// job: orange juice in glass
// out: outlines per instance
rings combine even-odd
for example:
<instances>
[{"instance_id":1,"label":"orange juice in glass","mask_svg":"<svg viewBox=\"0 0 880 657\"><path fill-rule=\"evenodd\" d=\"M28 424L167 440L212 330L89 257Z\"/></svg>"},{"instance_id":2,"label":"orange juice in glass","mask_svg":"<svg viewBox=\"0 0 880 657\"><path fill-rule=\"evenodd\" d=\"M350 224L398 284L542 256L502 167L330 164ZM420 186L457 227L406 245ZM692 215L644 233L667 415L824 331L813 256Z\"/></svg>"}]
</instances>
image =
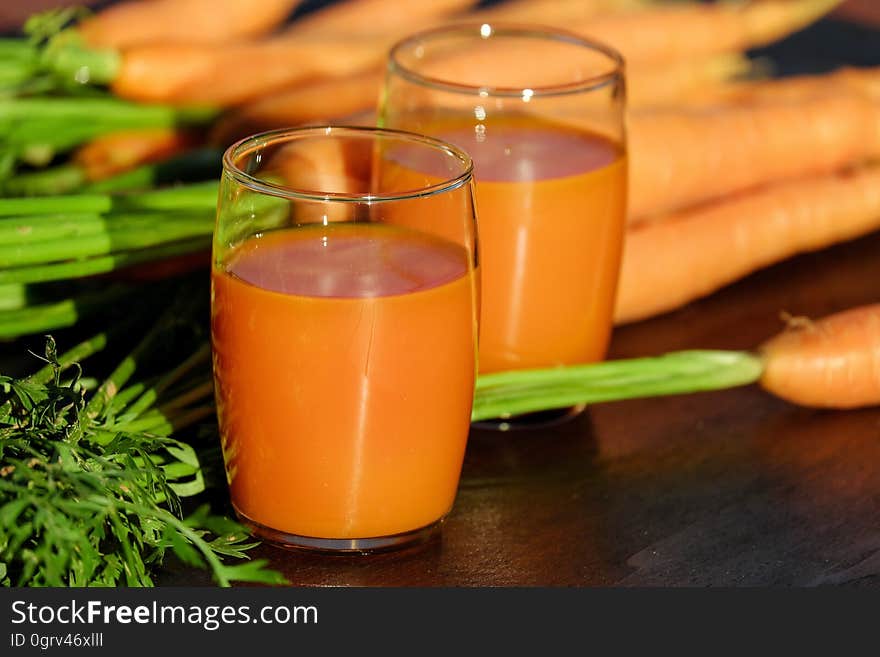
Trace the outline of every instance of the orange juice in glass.
<instances>
[{"instance_id":1,"label":"orange juice in glass","mask_svg":"<svg viewBox=\"0 0 880 657\"><path fill-rule=\"evenodd\" d=\"M470 160L462 152L439 141L393 131L347 128L309 128L258 135L229 148L224 161L212 271L212 334L218 413L231 498L237 513L259 536L284 545L330 551L377 551L401 546L429 537L453 505L467 436L476 368L478 301L475 222ZM414 156L445 175L389 176Z\"/></svg>"},{"instance_id":2,"label":"orange juice in glass","mask_svg":"<svg viewBox=\"0 0 880 657\"><path fill-rule=\"evenodd\" d=\"M482 24L446 27L412 36L396 45L391 53L380 109L380 124L432 135L463 148L474 160L477 204L480 217L482 296L479 359L480 373L591 362L604 359L610 335L626 213L626 144L624 124L624 79L622 58L610 48L576 36L547 28Z\"/></svg>"}]
</instances>

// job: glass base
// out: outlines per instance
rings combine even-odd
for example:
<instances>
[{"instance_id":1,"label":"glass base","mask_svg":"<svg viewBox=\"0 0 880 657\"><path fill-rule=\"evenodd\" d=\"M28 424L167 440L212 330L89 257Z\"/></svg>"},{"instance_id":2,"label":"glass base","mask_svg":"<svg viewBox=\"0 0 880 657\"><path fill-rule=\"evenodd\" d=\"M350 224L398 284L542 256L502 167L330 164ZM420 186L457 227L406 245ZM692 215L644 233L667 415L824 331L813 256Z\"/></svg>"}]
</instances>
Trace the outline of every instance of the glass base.
<instances>
[{"instance_id":1,"label":"glass base","mask_svg":"<svg viewBox=\"0 0 880 657\"><path fill-rule=\"evenodd\" d=\"M267 527L249 518L235 508L238 519L256 536L267 543L287 549L300 550L319 553L340 555L381 553L410 547L427 542L439 533L444 517L428 525L409 531L387 536L362 538L323 538L297 535Z\"/></svg>"},{"instance_id":2,"label":"glass base","mask_svg":"<svg viewBox=\"0 0 880 657\"><path fill-rule=\"evenodd\" d=\"M484 420L472 423L472 428L501 431L546 428L566 422L582 413L586 408L585 403L575 406L526 414L504 419L496 419Z\"/></svg>"}]
</instances>

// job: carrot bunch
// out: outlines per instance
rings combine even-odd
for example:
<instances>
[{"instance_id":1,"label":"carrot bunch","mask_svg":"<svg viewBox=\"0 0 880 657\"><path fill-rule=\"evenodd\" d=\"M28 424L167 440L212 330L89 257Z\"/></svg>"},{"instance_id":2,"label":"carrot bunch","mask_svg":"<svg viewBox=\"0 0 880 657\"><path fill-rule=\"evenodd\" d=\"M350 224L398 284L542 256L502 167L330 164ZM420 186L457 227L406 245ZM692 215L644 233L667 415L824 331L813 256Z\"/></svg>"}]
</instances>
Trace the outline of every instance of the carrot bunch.
<instances>
[{"instance_id":1,"label":"carrot bunch","mask_svg":"<svg viewBox=\"0 0 880 657\"><path fill-rule=\"evenodd\" d=\"M98 101L75 97L95 87L109 89L119 103L149 115L164 106L183 116L201 113L196 121L169 119L164 124L141 123L134 110L122 112L134 121L89 129L88 122L49 149L25 142L15 153L27 166L6 176L1 189L7 194L43 194L69 191L138 189L184 178L188 170L196 179L215 175L219 150L234 139L264 129L320 121L369 121L377 104L388 47L411 32L454 22L534 21L609 42L626 55L629 99L630 222L616 317L621 324L669 311L774 261L874 230L879 214L873 192L878 173L872 163L880 154L880 70L844 70L828 75L776 81L741 80L756 73L756 65L743 52L798 31L833 9L841 0L740 0L707 4L696 2L663 3L656 0L505 0L482 9L475 0L432 0L403 8L393 0L341 0L287 24L299 0L246 3L220 0L131 0L113 5L50 38L41 51L22 43L0 42L8 71L0 60L0 84L30 94L42 84L62 90L69 105ZM223 110L217 121L205 106ZM0 130L5 102L0 99Z\"/></svg>"},{"instance_id":2,"label":"carrot bunch","mask_svg":"<svg viewBox=\"0 0 880 657\"><path fill-rule=\"evenodd\" d=\"M631 118L630 225L626 243L616 313L618 324L644 319L679 307L759 269L805 251L815 250L880 229L880 93L880 68L876 69L845 69L825 75L727 85L690 107L634 113Z\"/></svg>"},{"instance_id":3,"label":"carrot bunch","mask_svg":"<svg viewBox=\"0 0 880 657\"><path fill-rule=\"evenodd\" d=\"M279 8L294 4L280 0L254 5L253 13L267 12L265 19L241 23L234 39L230 23L215 20L187 21L202 25L200 38L183 41L172 32L166 39L159 36L158 25L169 18L171 0L156 0L105 11L56 42L46 53L50 67L61 76L81 75L87 67L89 81L108 85L121 97L147 102L204 103L222 106L241 105L277 91L291 90L298 85L371 74L382 65L390 45L409 33L451 21L530 21L562 28L607 41L623 52L632 66L679 65L686 60L699 70L695 61L725 55L768 43L807 25L833 7L840 0L763 0L705 5L697 2L666 6L638 0L510 0L483 10L473 11L475 0L438 0L413 4L403 12L394 0L344 0L293 23L290 28L257 38L244 39L279 16ZM235 15L232 2L222 2L210 13ZM731 73L723 66L706 67L719 79ZM205 0L185 0L190 12L203 5ZM365 104L374 103L378 89L374 89ZM154 34L148 34L150 25L157 26ZM326 102L333 106L333 95Z\"/></svg>"}]
</instances>

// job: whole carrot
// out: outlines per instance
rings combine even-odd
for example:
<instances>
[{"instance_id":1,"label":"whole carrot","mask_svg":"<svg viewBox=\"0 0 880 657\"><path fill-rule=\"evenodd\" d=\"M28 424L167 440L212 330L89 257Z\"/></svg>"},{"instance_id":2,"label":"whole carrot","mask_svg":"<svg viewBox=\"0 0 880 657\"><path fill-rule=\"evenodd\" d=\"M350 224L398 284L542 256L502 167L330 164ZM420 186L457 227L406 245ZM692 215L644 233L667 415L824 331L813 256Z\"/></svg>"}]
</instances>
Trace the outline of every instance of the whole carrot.
<instances>
[{"instance_id":1,"label":"whole carrot","mask_svg":"<svg viewBox=\"0 0 880 657\"><path fill-rule=\"evenodd\" d=\"M800 102L763 103L717 108L633 112L629 118L630 175L629 184L629 216L634 222L772 182L836 170L844 166L861 162L880 153L880 106L861 94L835 93L806 99Z\"/></svg>"},{"instance_id":2,"label":"whole carrot","mask_svg":"<svg viewBox=\"0 0 880 657\"><path fill-rule=\"evenodd\" d=\"M154 102L163 99L172 103L224 106L236 105L293 84L328 77L352 74L375 66L380 63L394 39L389 37L384 40L347 38L336 41L327 39L285 37L249 44L240 44L220 49L198 45L178 46L148 46L128 50L111 85L112 91L121 97L144 102Z\"/></svg>"},{"instance_id":3,"label":"whole carrot","mask_svg":"<svg viewBox=\"0 0 880 657\"><path fill-rule=\"evenodd\" d=\"M141 164L159 161L180 153L193 146L198 142L194 133L171 128L156 128L158 129L115 132L100 136L85 144L75 151L72 157L74 163L83 169L86 180L94 182L111 176Z\"/></svg>"},{"instance_id":4,"label":"whole carrot","mask_svg":"<svg viewBox=\"0 0 880 657\"><path fill-rule=\"evenodd\" d=\"M803 75L764 80L746 80L726 83L709 89L688 100L689 104L698 103L706 105L730 103L780 102L784 101L797 102L817 96L839 93L860 93L875 101L880 101L880 67L843 67L829 73L816 75Z\"/></svg>"},{"instance_id":5,"label":"whole carrot","mask_svg":"<svg viewBox=\"0 0 880 657\"><path fill-rule=\"evenodd\" d=\"M749 74L754 68L753 63L743 53L726 53L713 56L656 65L635 65L627 68L627 103L630 108L660 107L667 106L671 107L679 105L682 99L707 88L716 88L730 79Z\"/></svg>"},{"instance_id":6,"label":"whole carrot","mask_svg":"<svg viewBox=\"0 0 880 657\"><path fill-rule=\"evenodd\" d=\"M763 387L777 396L797 404L811 407L852 408L880 404L880 303L840 312L815 322L807 320L795 322L784 332L763 344L759 350L766 365L760 382Z\"/></svg>"},{"instance_id":7,"label":"whole carrot","mask_svg":"<svg viewBox=\"0 0 880 657\"><path fill-rule=\"evenodd\" d=\"M230 143L249 134L265 130L314 122L330 122L375 108L381 88L383 76L381 69L372 69L366 72L348 76L328 78L298 85L270 94L246 104L221 119L216 125L212 133L212 140L220 144Z\"/></svg>"},{"instance_id":8,"label":"whole carrot","mask_svg":"<svg viewBox=\"0 0 880 657\"><path fill-rule=\"evenodd\" d=\"M579 22L569 22L564 28L590 36L615 46L629 62L642 61L653 63L695 58L701 56L743 50L770 43L807 26L839 5L842 0L752 0L747 2L689 3L620 14L612 14Z\"/></svg>"},{"instance_id":9,"label":"whole carrot","mask_svg":"<svg viewBox=\"0 0 880 657\"><path fill-rule=\"evenodd\" d=\"M763 344L756 352L692 350L668 353L660 356L610 361L540 370L519 370L478 376L476 384L472 421L499 418L569 406L722 389L757 383L770 393L795 403L807 406L844 409L880 404L880 303L847 310L816 321L802 320Z\"/></svg>"},{"instance_id":10,"label":"whole carrot","mask_svg":"<svg viewBox=\"0 0 880 657\"><path fill-rule=\"evenodd\" d=\"M431 0L407 3L405 7L397 0L345 0L309 14L298 20L287 30L288 34L302 34L334 37L376 35L392 33L405 34L415 26L429 25L441 18L463 12L476 4L478 0Z\"/></svg>"},{"instance_id":11,"label":"whole carrot","mask_svg":"<svg viewBox=\"0 0 880 657\"><path fill-rule=\"evenodd\" d=\"M114 4L82 22L77 29L88 45L98 48L121 49L149 43L224 44L246 37L252 37L268 32L280 23L300 4L301 0L260 0L256 2L237 0L137 0Z\"/></svg>"},{"instance_id":12,"label":"whole carrot","mask_svg":"<svg viewBox=\"0 0 880 657\"><path fill-rule=\"evenodd\" d=\"M424 7L434 3L418 3L419 10L400 10L394 2L395 20L385 29L369 18L360 30L348 33L318 29L308 30L306 22L287 33L260 42L222 46L195 43L149 44L128 49L123 54L111 49L100 51L84 49L72 43L55 44L46 61L57 74L100 84L110 83L119 96L149 102L201 103L227 105L240 103L284 86L324 76L347 75L381 65L391 45L406 34L433 26L443 14L428 14ZM695 3L673 8L653 8L582 22L562 20L559 26L604 40L621 49L630 61L652 64L733 51L762 43L810 23L840 0L755 0L732 7L726 3L705 5ZM513 53L536 68L545 52ZM502 53L495 65L510 68L510 61ZM470 62L468 52L454 55L465 58L463 64ZM729 36L711 37L718 30ZM441 8L454 6L443 1ZM384 8L389 0L380 0Z\"/></svg>"},{"instance_id":13,"label":"whole carrot","mask_svg":"<svg viewBox=\"0 0 880 657\"><path fill-rule=\"evenodd\" d=\"M254 100L221 118L215 127L212 137L217 143L227 143L258 131L312 122L338 120L376 107L383 79L382 68L375 68L361 73L301 83ZM706 84L746 72L750 67L748 59L739 54L729 54L703 60L656 67L650 66L631 67L628 72L628 101L631 106L650 106L671 104L680 96Z\"/></svg>"},{"instance_id":14,"label":"whole carrot","mask_svg":"<svg viewBox=\"0 0 880 657\"><path fill-rule=\"evenodd\" d=\"M475 0L449 0L415 3L402 12L398 3L387 0L352 0L336 3L297 22L285 33L265 40L220 48L196 43L174 47L166 44L151 45L127 50L112 73L101 77L112 82L111 88L118 96L146 102L165 100L172 102L227 106L240 104L287 86L339 76L346 76L380 66L393 43L409 32L429 27L438 19L471 6Z\"/></svg>"},{"instance_id":15,"label":"whole carrot","mask_svg":"<svg viewBox=\"0 0 880 657\"><path fill-rule=\"evenodd\" d=\"M617 324L639 320L669 311L716 290L760 268L803 252L824 248L835 243L854 238L880 228L880 167L872 166L850 173L837 173L778 184L758 191L671 216L667 220L634 228L627 232L615 316Z\"/></svg>"},{"instance_id":16,"label":"whole carrot","mask_svg":"<svg viewBox=\"0 0 880 657\"><path fill-rule=\"evenodd\" d=\"M640 9L650 5L649 0L508 0L476 11L463 18L472 21L507 21L548 25L563 24L568 21L585 19L599 14Z\"/></svg>"}]
</instances>

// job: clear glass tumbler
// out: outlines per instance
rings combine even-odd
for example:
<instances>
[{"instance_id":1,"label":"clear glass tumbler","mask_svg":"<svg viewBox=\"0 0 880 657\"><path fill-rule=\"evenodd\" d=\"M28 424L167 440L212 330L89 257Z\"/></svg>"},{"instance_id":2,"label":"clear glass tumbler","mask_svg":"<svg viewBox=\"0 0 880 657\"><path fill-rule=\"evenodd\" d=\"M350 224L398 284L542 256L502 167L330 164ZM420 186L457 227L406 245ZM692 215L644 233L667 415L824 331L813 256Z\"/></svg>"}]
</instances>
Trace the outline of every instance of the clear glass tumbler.
<instances>
[{"instance_id":1,"label":"clear glass tumbler","mask_svg":"<svg viewBox=\"0 0 880 657\"><path fill-rule=\"evenodd\" d=\"M329 551L377 551L401 546L429 537L453 505L470 422L476 366L479 287L471 159L460 150L430 137L373 128L322 127L285 130L257 135L235 144L225 153L212 258L212 335L217 406L231 499L238 516L259 536L282 545Z\"/></svg>"},{"instance_id":2,"label":"clear glass tumbler","mask_svg":"<svg viewBox=\"0 0 880 657\"><path fill-rule=\"evenodd\" d=\"M391 50L379 113L380 125L432 135L463 148L474 159L477 203L480 220L482 295L479 356L480 373L584 363L604 359L609 341L625 225L627 176L624 67L622 57L609 47L562 31L534 26L476 24L448 26L410 36Z\"/></svg>"}]
</instances>

